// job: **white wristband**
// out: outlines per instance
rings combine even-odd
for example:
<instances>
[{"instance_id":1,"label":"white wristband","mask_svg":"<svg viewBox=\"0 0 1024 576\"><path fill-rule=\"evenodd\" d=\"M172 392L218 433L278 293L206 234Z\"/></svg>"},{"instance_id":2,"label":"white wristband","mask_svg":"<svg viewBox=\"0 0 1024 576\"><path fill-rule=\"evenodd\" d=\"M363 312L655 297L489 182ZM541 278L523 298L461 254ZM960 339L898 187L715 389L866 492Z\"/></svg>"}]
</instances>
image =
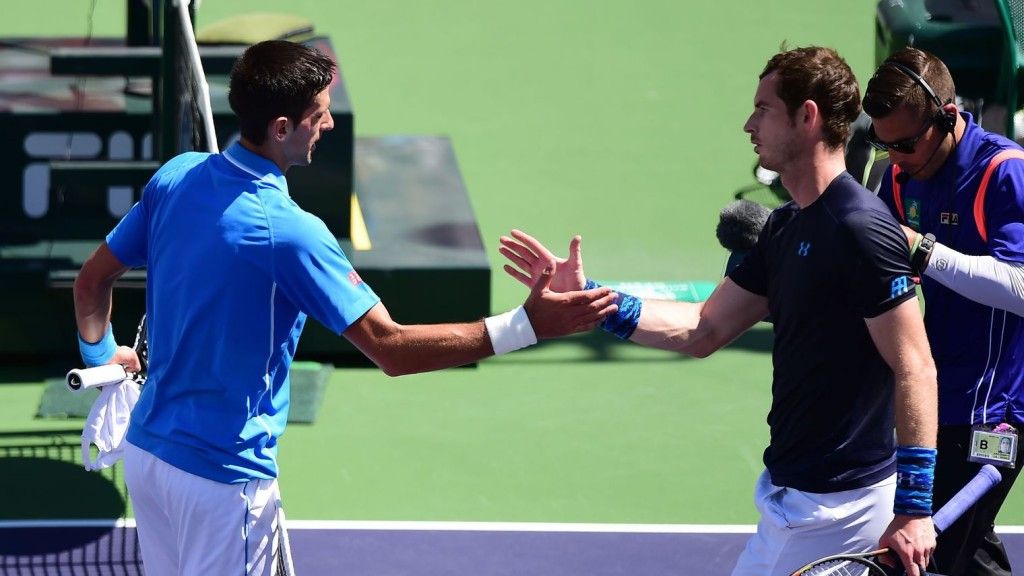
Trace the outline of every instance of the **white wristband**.
<instances>
[{"instance_id":1,"label":"white wristband","mask_svg":"<svg viewBox=\"0 0 1024 576\"><path fill-rule=\"evenodd\" d=\"M511 311L484 319L485 324L495 355L505 354L537 343L537 339L531 324L523 306L519 306Z\"/></svg>"}]
</instances>

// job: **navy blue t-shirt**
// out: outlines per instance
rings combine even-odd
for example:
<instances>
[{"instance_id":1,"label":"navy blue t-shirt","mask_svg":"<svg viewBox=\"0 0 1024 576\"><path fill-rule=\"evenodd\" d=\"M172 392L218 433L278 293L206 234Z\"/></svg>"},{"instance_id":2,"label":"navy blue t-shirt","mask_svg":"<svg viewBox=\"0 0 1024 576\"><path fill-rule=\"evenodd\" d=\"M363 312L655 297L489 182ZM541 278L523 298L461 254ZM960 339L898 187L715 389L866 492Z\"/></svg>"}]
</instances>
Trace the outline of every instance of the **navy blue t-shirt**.
<instances>
[{"instance_id":1,"label":"navy blue t-shirt","mask_svg":"<svg viewBox=\"0 0 1024 576\"><path fill-rule=\"evenodd\" d=\"M767 297L774 326L772 405L768 418L771 438L763 457L773 484L816 493L833 492L866 487L895 473L894 440L893 373L872 342L865 322L914 297L906 237L884 204L845 172L835 178L817 200L803 210L791 201L773 212L749 256L729 276L743 289Z\"/></svg>"}]
</instances>

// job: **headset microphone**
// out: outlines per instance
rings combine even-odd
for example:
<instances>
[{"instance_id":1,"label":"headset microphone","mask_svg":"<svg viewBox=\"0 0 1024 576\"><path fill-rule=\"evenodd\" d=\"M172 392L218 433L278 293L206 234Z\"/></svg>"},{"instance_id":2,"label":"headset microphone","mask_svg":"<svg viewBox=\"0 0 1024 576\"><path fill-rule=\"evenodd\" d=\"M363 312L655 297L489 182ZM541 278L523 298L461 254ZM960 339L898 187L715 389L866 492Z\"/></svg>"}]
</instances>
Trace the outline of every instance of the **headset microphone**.
<instances>
[{"instance_id":1,"label":"headset microphone","mask_svg":"<svg viewBox=\"0 0 1024 576\"><path fill-rule=\"evenodd\" d=\"M934 120L937 126L945 133L953 133L955 129L957 117L957 113L953 111L948 111L944 109L944 105L942 101L930 85L923 77L906 65L894 60L889 59L883 64L894 68L912 80L926 93L931 101L936 105L936 109L934 113ZM952 100L947 100L947 104L952 102Z\"/></svg>"},{"instance_id":2,"label":"headset microphone","mask_svg":"<svg viewBox=\"0 0 1024 576\"><path fill-rule=\"evenodd\" d=\"M916 169L912 171L903 171L896 175L896 182L901 186L905 185L911 178L919 173L932 162L941 147L945 137L937 143L932 152L924 163ZM956 141L954 132L954 146Z\"/></svg>"}]
</instances>

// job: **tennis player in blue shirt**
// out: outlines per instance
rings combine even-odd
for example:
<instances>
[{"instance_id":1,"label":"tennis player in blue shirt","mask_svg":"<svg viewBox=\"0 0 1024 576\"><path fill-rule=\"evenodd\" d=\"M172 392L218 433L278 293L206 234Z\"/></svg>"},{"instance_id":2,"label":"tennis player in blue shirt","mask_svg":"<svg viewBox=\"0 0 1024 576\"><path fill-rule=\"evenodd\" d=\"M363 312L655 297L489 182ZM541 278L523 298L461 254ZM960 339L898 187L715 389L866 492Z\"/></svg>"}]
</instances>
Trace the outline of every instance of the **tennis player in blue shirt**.
<instances>
[{"instance_id":1,"label":"tennis player in blue shirt","mask_svg":"<svg viewBox=\"0 0 1024 576\"><path fill-rule=\"evenodd\" d=\"M301 209L289 195L285 172L292 166L309 165L318 139L333 127L328 89L335 78L333 61L315 50L290 42L272 41L250 46L231 72L229 101L239 120L241 140L220 154L186 153L171 159L152 177L141 198L87 261L75 282L75 303L81 353L88 366L117 362L138 370L138 360L130 348L116 346L109 321L114 281L130 267L147 267L146 303L150 354L148 379L131 419L125 452L125 477L134 509L147 576L215 574L269 575L287 551L278 487L278 441L285 429L289 403L289 370L307 314L348 339L390 376L425 371L473 362L548 338L592 328L616 308L611 290L578 291L568 296L548 290L546 281L531 293L524 305L508 313L471 323L409 326L396 323L370 287L360 278L323 222Z\"/></svg>"},{"instance_id":2,"label":"tennis player in blue shirt","mask_svg":"<svg viewBox=\"0 0 1024 576\"><path fill-rule=\"evenodd\" d=\"M942 505L987 462L1002 466L1002 482L940 536L935 555L936 570L946 575L1010 575L1008 557L992 527L1022 463L1016 438L1024 419L1024 152L1016 143L980 128L970 114L959 112L954 102L955 88L950 72L938 57L913 47L893 54L880 66L868 84L862 106L873 121L870 142L888 152L891 165L882 179L879 195L902 224L912 250L912 268L919 277L925 300L925 325L938 373L939 399L938 455L934 493L936 506Z\"/></svg>"},{"instance_id":3,"label":"tennis player in blue shirt","mask_svg":"<svg viewBox=\"0 0 1024 576\"><path fill-rule=\"evenodd\" d=\"M702 304L641 299L623 294L618 310L601 327L639 344L705 358L770 314L774 322L772 405L768 417L771 441L763 456L766 469L757 482L755 501L762 518L733 570L733 576L788 576L801 566L826 555L891 547L910 575L919 576L936 543L930 505L936 419L935 374L910 273L906 238L882 202L845 171L844 147L850 124L859 112L859 90L851 69L832 49L810 47L775 54L763 70L754 100L754 109L745 126L763 167L778 172L794 200L772 212L755 247ZM533 287L554 255L532 237L517 231L502 240L501 252L512 261L505 270L525 284ZM570 258L560 260L551 287L574 291L593 284L584 277L578 237L570 243Z\"/></svg>"}]
</instances>

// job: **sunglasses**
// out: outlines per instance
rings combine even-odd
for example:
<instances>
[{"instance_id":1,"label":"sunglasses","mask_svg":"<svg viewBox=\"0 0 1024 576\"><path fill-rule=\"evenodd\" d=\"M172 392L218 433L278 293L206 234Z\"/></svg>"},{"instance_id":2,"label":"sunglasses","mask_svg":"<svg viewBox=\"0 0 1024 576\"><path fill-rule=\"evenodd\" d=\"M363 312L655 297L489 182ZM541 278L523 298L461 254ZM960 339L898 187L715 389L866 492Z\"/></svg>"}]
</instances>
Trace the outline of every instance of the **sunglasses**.
<instances>
[{"instance_id":1,"label":"sunglasses","mask_svg":"<svg viewBox=\"0 0 1024 576\"><path fill-rule=\"evenodd\" d=\"M886 142L879 139L875 132L873 124L869 126L865 140L874 148L881 151L893 151L902 154L913 154L917 143L927 132L936 119L933 117L927 121L916 135L894 142Z\"/></svg>"}]
</instances>

